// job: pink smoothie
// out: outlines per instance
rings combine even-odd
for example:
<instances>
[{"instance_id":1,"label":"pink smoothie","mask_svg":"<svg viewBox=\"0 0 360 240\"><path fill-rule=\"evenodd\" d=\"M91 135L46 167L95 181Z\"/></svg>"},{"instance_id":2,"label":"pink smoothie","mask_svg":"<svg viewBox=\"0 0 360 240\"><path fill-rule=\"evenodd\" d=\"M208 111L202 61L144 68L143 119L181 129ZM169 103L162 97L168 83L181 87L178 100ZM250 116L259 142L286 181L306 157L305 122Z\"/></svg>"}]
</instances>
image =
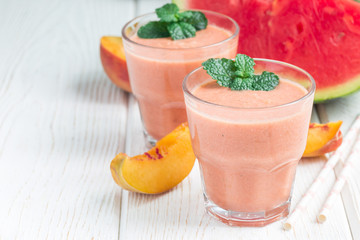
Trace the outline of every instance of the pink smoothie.
<instances>
[{"instance_id":1,"label":"pink smoothie","mask_svg":"<svg viewBox=\"0 0 360 240\"><path fill-rule=\"evenodd\" d=\"M185 76L194 69L202 65L200 64L211 57L221 57L234 58L237 50L237 37L231 40L213 47L206 47L225 40L231 36L230 32L213 25L209 25L206 29L196 32L196 37L175 41L169 38L153 39L141 39L135 34L129 38L137 44L129 43L125 43L126 57L132 89L134 94L138 101L142 118L146 131L154 138L158 140L170 132L181 123L187 121L183 95L181 85Z\"/></svg>"},{"instance_id":2,"label":"pink smoothie","mask_svg":"<svg viewBox=\"0 0 360 240\"><path fill-rule=\"evenodd\" d=\"M194 151L197 155L202 171L207 197L214 203L223 209L241 212L263 212L269 211L287 202L289 198L298 162L305 148L312 105L311 101L305 104L296 104L292 107L264 108L276 106L297 100L306 95L307 90L296 83L281 79L279 84L273 91L234 91L218 85L213 80L195 88L192 92L195 96L205 101L221 105L230 106L230 108L222 107L217 108L210 104L188 105L188 117ZM258 108L257 110L248 108Z\"/></svg>"}]
</instances>

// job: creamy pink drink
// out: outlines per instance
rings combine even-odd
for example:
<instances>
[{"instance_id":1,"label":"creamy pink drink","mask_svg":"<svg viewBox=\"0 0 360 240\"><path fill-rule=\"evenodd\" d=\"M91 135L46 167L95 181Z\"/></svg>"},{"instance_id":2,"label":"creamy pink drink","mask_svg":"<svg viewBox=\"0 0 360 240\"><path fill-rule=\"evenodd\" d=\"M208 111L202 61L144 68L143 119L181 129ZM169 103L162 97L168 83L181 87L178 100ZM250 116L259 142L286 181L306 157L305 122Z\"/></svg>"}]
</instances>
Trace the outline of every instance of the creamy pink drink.
<instances>
[{"instance_id":1,"label":"creamy pink drink","mask_svg":"<svg viewBox=\"0 0 360 240\"><path fill-rule=\"evenodd\" d=\"M237 25L232 19L220 14L208 11L202 11L206 16L208 20L208 25L206 29L197 31L195 37L181 40L173 40L169 38L147 39L139 38L136 33L139 26L151 20L156 14L149 14L139 18L135 19L126 25L123 30L124 44L128 69L132 90L139 104L140 111L145 131L149 141L157 140L163 137L174 129L181 123L187 121L184 100L181 85L184 78L187 74L195 68L201 66L201 63L210 57L223 57L232 58L236 55L238 35L239 30Z\"/></svg>"},{"instance_id":2,"label":"creamy pink drink","mask_svg":"<svg viewBox=\"0 0 360 240\"><path fill-rule=\"evenodd\" d=\"M281 62L266 60L257 60L255 68L274 72L280 77L280 84L272 91L235 91L228 88L219 86L203 69L199 69L190 74L184 82L185 101L187 106L188 121L192 139L193 149L199 161L203 180L207 211L221 220L231 225L263 226L287 215L289 207L292 186L297 165L304 151L305 147L313 100L314 84L310 75L300 69Z\"/></svg>"}]
</instances>

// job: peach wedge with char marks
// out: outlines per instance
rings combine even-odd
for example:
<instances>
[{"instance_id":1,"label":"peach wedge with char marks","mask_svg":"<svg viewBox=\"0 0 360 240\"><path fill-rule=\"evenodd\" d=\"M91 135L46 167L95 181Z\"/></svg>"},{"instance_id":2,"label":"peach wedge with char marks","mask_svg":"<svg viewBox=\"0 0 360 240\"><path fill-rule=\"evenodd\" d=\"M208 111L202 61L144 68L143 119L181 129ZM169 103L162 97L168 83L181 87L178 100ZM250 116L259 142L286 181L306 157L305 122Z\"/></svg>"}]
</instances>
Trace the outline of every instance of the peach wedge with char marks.
<instances>
[{"instance_id":1,"label":"peach wedge with char marks","mask_svg":"<svg viewBox=\"0 0 360 240\"><path fill-rule=\"evenodd\" d=\"M156 146L143 154L131 157L123 153L118 154L112 161L110 167L113 178L118 185L127 190L135 192L151 194L161 193L169 190L178 184L189 174L193 167L195 160L195 156L192 149L189 129L186 123L183 123L166 136L157 142Z\"/></svg>"},{"instance_id":2,"label":"peach wedge with char marks","mask_svg":"<svg viewBox=\"0 0 360 240\"><path fill-rule=\"evenodd\" d=\"M105 72L108 76L112 82L120 88L128 92L131 92L131 88L129 80L128 72L126 62L125 54L123 46L123 42L121 37L109 36L105 36L101 38L100 45L100 56L103 67Z\"/></svg>"},{"instance_id":3,"label":"peach wedge with char marks","mask_svg":"<svg viewBox=\"0 0 360 240\"><path fill-rule=\"evenodd\" d=\"M341 145L342 141L342 134L340 130L340 126L342 125L342 121L335 122L331 122L324 124L310 123L306 147L303 157L313 157L323 155L326 153L334 151Z\"/></svg>"}]
</instances>

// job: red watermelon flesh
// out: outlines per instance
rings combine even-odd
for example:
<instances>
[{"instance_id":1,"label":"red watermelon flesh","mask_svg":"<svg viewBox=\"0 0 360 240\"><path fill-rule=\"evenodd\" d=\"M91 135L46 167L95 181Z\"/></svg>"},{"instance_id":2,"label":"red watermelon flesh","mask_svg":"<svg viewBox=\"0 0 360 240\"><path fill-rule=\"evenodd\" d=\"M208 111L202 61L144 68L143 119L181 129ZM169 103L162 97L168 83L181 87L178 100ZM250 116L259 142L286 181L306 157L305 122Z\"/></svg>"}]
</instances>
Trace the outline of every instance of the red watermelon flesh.
<instances>
[{"instance_id":1,"label":"red watermelon flesh","mask_svg":"<svg viewBox=\"0 0 360 240\"><path fill-rule=\"evenodd\" d=\"M288 62L307 70L314 78L317 84L315 99L318 102L346 95L360 89L360 3L350 0L239 0L177 0L175 1L181 8L204 9L220 12L233 18L239 23L240 29L238 52L254 57L269 58Z\"/></svg>"}]
</instances>

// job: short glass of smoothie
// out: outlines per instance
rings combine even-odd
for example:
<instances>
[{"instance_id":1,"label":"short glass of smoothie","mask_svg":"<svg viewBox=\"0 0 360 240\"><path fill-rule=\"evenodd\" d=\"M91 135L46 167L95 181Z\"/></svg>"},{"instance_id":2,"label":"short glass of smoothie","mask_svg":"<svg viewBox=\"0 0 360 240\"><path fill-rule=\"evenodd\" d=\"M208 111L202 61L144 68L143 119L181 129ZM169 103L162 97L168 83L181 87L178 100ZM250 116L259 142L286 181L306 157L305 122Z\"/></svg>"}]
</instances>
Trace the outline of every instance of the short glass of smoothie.
<instances>
[{"instance_id":1,"label":"short glass of smoothie","mask_svg":"<svg viewBox=\"0 0 360 240\"><path fill-rule=\"evenodd\" d=\"M255 59L255 73L260 75L262 71L274 72L280 79L279 85L271 91L238 91L219 86L206 72L201 66L187 75L183 83L183 88L193 149L199 162L204 194L206 211L211 215L230 225L241 226L264 226L288 215L289 211L293 184L297 165L305 149L315 90L315 83L313 78L305 71L295 66L283 62L264 59Z\"/></svg>"},{"instance_id":2,"label":"short glass of smoothie","mask_svg":"<svg viewBox=\"0 0 360 240\"><path fill-rule=\"evenodd\" d=\"M232 19L222 14L210 11L200 10L208 18L208 25L206 29L197 31L195 37L179 40L173 40L170 38L144 39L137 36L137 32L140 27L151 21L158 20L155 13L147 14L136 18L127 23L123 28L122 33L127 64L132 91L138 102L141 116L147 141L153 144L173 130L180 124L187 121L183 94L182 91L182 82L185 76L194 69L200 66L202 62L211 57L219 57L234 58L237 51L239 28L236 22Z\"/></svg>"}]
</instances>

